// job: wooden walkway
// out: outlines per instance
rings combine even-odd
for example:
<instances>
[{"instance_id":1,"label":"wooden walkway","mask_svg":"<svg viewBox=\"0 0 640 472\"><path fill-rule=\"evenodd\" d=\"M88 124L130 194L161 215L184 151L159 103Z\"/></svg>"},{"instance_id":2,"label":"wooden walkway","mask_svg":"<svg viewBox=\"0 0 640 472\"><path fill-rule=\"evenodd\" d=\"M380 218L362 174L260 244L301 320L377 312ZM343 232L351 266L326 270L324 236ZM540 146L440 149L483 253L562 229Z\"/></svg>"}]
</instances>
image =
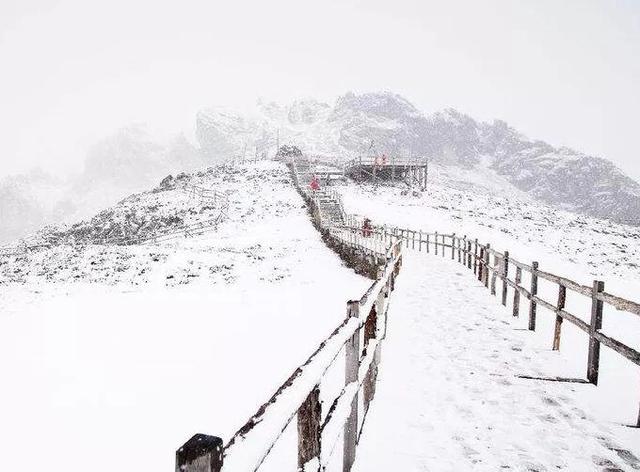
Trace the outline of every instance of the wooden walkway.
<instances>
[{"instance_id":1,"label":"wooden walkway","mask_svg":"<svg viewBox=\"0 0 640 472\"><path fill-rule=\"evenodd\" d=\"M616 434L624 426L607 424L590 416L582 395L584 391L595 387L586 383L572 384L525 379L518 375L550 369L547 363L536 354L528 332L514 329L511 312L487 292L481 282L471 279L463 267L449 260L409 250L405 251L402 279L398 286L395 303L390 306L386 346L383 354L376 395L372 403L359 445L354 471L369 472L374 470L429 471L492 471L505 470L528 471L619 471L640 469L640 442L630 451Z\"/></svg>"}]
</instances>

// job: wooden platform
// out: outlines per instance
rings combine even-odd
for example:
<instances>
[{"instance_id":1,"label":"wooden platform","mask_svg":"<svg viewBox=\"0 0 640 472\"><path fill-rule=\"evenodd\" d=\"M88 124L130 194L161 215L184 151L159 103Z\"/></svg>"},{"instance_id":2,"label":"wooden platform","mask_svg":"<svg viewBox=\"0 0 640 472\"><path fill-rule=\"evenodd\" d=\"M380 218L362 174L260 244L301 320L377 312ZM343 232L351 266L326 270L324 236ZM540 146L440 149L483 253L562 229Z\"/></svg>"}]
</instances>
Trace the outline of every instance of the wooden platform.
<instances>
[{"instance_id":1,"label":"wooden platform","mask_svg":"<svg viewBox=\"0 0 640 472\"><path fill-rule=\"evenodd\" d=\"M375 183L379 181L402 181L412 188L417 186L421 190L425 190L427 185L428 173L428 163L426 158L422 157L361 157L345 163L345 175L357 181L372 181Z\"/></svg>"}]
</instances>

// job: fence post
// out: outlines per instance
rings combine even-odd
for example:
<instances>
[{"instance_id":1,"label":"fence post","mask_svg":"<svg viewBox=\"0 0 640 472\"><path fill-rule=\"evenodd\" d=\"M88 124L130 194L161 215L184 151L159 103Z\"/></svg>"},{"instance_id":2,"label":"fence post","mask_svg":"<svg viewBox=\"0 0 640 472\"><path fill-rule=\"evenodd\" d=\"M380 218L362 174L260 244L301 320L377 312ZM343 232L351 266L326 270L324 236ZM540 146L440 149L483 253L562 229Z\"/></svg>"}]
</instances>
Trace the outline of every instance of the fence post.
<instances>
[{"instance_id":1,"label":"fence post","mask_svg":"<svg viewBox=\"0 0 640 472\"><path fill-rule=\"evenodd\" d=\"M519 287L520 287L522 271L520 267L516 267L515 280L515 285L513 301L513 317L519 317L520 299L520 292Z\"/></svg>"},{"instance_id":2,"label":"fence post","mask_svg":"<svg viewBox=\"0 0 640 472\"><path fill-rule=\"evenodd\" d=\"M483 281L484 272L483 274L484 251L484 248L482 247L481 246L480 251L479 258L477 275L478 281L484 282Z\"/></svg>"},{"instance_id":3,"label":"fence post","mask_svg":"<svg viewBox=\"0 0 640 472\"><path fill-rule=\"evenodd\" d=\"M507 282L508 278L508 270L509 252L505 251L503 259L502 276L503 276L502 285L502 302L503 306L507 306L507 294L508 286Z\"/></svg>"},{"instance_id":4,"label":"fence post","mask_svg":"<svg viewBox=\"0 0 640 472\"><path fill-rule=\"evenodd\" d=\"M343 444L343 472L349 472L355 460L356 447L358 428L358 392L352 400L350 413L344 425ZM358 381L358 374L360 347L359 328L345 345L345 385ZM347 305L347 311L348 317L359 317L359 301L349 301Z\"/></svg>"},{"instance_id":5,"label":"fence post","mask_svg":"<svg viewBox=\"0 0 640 472\"><path fill-rule=\"evenodd\" d=\"M478 274L477 273L478 267L477 258L478 260L478 240L476 237L474 240L474 250L473 263L473 267L474 275Z\"/></svg>"},{"instance_id":6,"label":"fence post","mask_svg":"<svg viewBox=\"0 0 640 472\"><path fill-rule=\"evenodd\" d=\"M435 255L438 255L438 233L437 231L435 232L434 241L435 251Z\"/></svg>"},{"instance_id":7,"label":"fence post","mask_svg":"<svg viewBox=\"0 0 640 472\"><path fill-rule=\"evenodd\" d=\"M460 240L459 242L458 240L458 263L463 263L464 265L464 260L461 256ZM466 240L466 235L463 236L463 241Z\"/></svg>"},{"instance_id":8,"label":"fence post","mask_svg":"<svg viewBox=\"0 0 640 472\"><path fill-rule=\"evenodd\" d=\"M451 260L454 260L455 256L455 242L456 240L455 233L452 233L451 240ZM458 248L458 256L460 256L459 247Z\"/></svg>"},{"instance_id":9,"label":"fence post","mask_svg":"<svg viewBox=\"0 0 640 472\"><path fill-rule=\"evenodd\" d=\"M430 246L429 248L430 240L430 236L428 233L426 236L426 252L429 253L430 251Z\"/></svg>"},{"instance_id":10,"label":"fence post","mask_svg":"<svg viewBox=\"0 0 640 472\"><path fill-rule=\"evenodd\" d=\"M493 258L494 267L492 268L491 283L491 293L492 295L496 295L496 289L497 273L500 268L497 264L496 261L496 256L494 253Z\"/></svg>"},{"instance_id":11,"label":"fence post","mask_svg":"<svg viewBox=\"0 0 640 472\"><path fill-rule=\"evenodd\" d=\"M442 257L445 257L446 241L446 235L443 234L442 237Z\"/></svg>"},{"instance_id":12,"label":"fence post","mask_svg":"<svg viewBox=\"0 0 640 472\"><path fill-rule=\"evenodd\" d=\"M538 278L537 274L538 266L538 262L532 262L531 278L530 297L529 314L529 322L528 329L535 332L536 324L537 304L534 298L537 296L538 286Z\"/></svg>"},{"instance_id":13,"label":"fence post","mask_svg":"<svg viewBox=\"0 0 640 472\"><path fill-rule=\"evenodd\" d=\"M306 463L320 456L320 443L321 437L320 433L321 411L321 406L319 397L320 391L319 386L316 386L309 394L298 410L297 415L298 447L298 469L303 471Z\"/></svg>"},{"instance_id":14,"label":"fence post","mask_svg":"<svg viewBox=\"0 0 640 472\"><path fill-rule=\"evenodd\" d=\"M175 472L221 472L223 463L223 440L218 437L201 434L196 434L184 444L181 448L176 451L176 461Z\"/></svg>"},{"instance_id":15,"label":"fence post","mask_svg":"<svg viewBox=\"0 0 640 472\"><path fill-rule=\"evenodd\" d=\"M489 271L490 249L490 243L487 243L486 246L484 257L485 257L484 262L484 284L487 289L488 287L489 275L490 269Z\"/></svg>"},{"instance_id":16,"label":"fence post","mask_svg":"<svg viewBox=\"0 0 640 472\"><path fill-rule=\"evenodd\" d=\"M471 251L472 243L469 239L469 241L467 241L467 268L470 269L472 268L472 260Z\"/></svg>"},{"instance_id":17,"label":"fence post","mask_svg":"<svg viewBox=\"0 0 640 472\"><path fill-rule=\"evenodd\" d=\"M556 311L556 315L554 335L553 345L552 350L560 350L560 344L561 328L563 320L562 316L559 315L560 311L564 309L566 301L566 287L560 284L559 287L558 299Z\"/></svg>"},{"instance_id":18,"label":"fence post","mask_svg":"<svg viewBox=\"0 0 640 472\"><path fill-rule=\"evenodd\" d=\"M423 241L422 236L422 232L420 229L419 234L419 252L421 252L422 245Z\"/></svg>"},{"instance_id":19,"label":"fence post","mask_svg":"<svg viewBox=\"0 0 640 472\"><path fill-rule=\"evenodd\" d=\"M604 281L594 280L592 292L592 303L591 318L589 336L590 336L589 343L587 378L590 383L597 385L598 381L599 366L600 342L594 336L595 332L602 328L603 306L603 302L597 299L597 295L604 291Z\"/></svg>"}]
</instances>

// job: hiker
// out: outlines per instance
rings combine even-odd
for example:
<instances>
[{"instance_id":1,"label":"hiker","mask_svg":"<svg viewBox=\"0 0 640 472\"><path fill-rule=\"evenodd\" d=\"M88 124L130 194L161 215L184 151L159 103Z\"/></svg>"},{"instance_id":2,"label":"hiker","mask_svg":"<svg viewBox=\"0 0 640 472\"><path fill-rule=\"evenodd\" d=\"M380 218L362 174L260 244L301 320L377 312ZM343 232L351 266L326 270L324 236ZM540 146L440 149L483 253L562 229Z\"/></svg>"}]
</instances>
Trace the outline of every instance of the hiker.
<instances>
[{"instance_id":1,"label":"hiker","mask_svg":"<svg viewBox=\"0 0 640 472\"><path fill-rule=\"evenodd\" d=\"M363 223L362 231L363 237L370 237L372 234L372 229L371 220L367 218L366 218Z\"/></svg>"},{"instance_id":2,"label":"hiker","mask_svg":"<svg viewBox=\"0 0 640 472\"><path fill-rule=\"evenodd\" d=\"M312 180L310 184L311 189L314 191L318 191L320 189L320 185L317 176L314 175Z\"/></svg>"}]
</instances>

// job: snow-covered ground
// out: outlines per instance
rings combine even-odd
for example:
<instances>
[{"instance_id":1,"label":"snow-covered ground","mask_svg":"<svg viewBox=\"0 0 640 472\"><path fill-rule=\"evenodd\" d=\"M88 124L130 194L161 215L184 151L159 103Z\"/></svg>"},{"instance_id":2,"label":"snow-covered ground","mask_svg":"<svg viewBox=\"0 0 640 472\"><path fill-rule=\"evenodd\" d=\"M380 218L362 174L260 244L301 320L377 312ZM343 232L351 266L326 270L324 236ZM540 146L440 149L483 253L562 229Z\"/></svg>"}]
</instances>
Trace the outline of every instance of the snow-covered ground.
<instances>
[{"instance_id":1,"label":"snow-covered ground","mask_svg":"<svg viewBox=\"0 0 640 472\"><path fill-rule=\"evenodd\" d=\"M343 266L338 257L325 247L309 220L305 206L291 184L285 167L271 162L241 167L212 177L211 186L227 184L234 211L217 232L160 244L118 248L101 246L61 247L40 252L20 261L8 261L9 266L23 268L17 283L5 278L0 288L0 448L4 469L29 472L40 469L74 471L173 470L176 449L194 433L201 432L229 438L344 318L347 300L361 295L371 282Z\"/></svg>"},{"instance_id":2,"label":"snow-covered ground","mask_svg":"<svg viewBox=\"0 0 640 472\"><path fill-rule=\"evenodd\" d=\"M481 168L465 173L460 168L430 166L428 191L419 196L401 194L408 188L403 184L374 187L370 184L357 185L351 182L339 187L348 212L370 216L377 224L386 224L430 232L436 231L449 234L468 235L501 251L508 250L511 256L525 263L535 260L541 264L539 269L567 276L588 286L595 277L607 281L607 291L634 299L640 291L640 231L638 227L621 225L553 208L531 199L491 171L483 172Z\"/></svg>"},{"instance_id":3,"label":"snow-covered ground","mask_svg":"<svg viewBox=\"0 0 640 472\"><path fill-rule=\"evenodd\" d=\"M387 339L384 346L376 396L371 406L357 453L355 472L381 470L417 471L504 470L531 471L567 470L571 471L640 470L640 444L636 431L615 423L594 418L588 398L599 388L586 384L563 383L521 379L518 375L554 375L555 364L563 362L559 354L542 350L530 333L520 328L521 320L513 319L510 312L499 304L468 270L448 259L425 254L405 254L403 269L389 312ZM609 409L617 407L610 401Z\"/></svg>"},{"instance_id":4,"label":"snow-covered ground","mask_svg":"<svg viewBox=\"0 0 640 472\"><path fill-rule=\"evenodd\" d=\"M91 243L112 229L112 220L127 231L148 228L150 220L178 226L209 219L216 209L170 186L130 197L105 213L75 227L49 230L39 235L79 238L82 244L63 244L22 256L0 258L0 374L4 381L0 394L0 446L7 470L25 471L43 468L58 470L133 470L173 468L174 451L196 431L229 438L344 318L346 300L359 297L371 282L349 271L320 240L283 164L265 163L222 167L182 177L192 184L226 193L230 202L228 218L213 232L158 244L113 247ZM525 300L516 320L465 269L446 258L408 251L391 305L388 340L384 346L379 386L358 453L358 470L496 470L505 463L515 470L600 470L614 464L624 471L639 464L616 448L640 456L636 431L621 425L632 423L637 414L640 373L632 364L603 347L599 387L518 379L517 374L583 377L586 364L586 336L564 322L561 352L550 351L553 316L540 312L536 334L526 331ZM532 201L492 174L449 175L444 167L433 177L429 193L420 197L401 195L401 187L340 186L347 211L374 217L374 221L429 231L466 233L525 262L539 260L541 268L587 284L596 276L607 281L607 291L634 299L640 292L638 230L555 210ZM640 343L637 318L605 310L604 329L637 349ZM292 423L261 471L295 468L295 427ZM567 309L584 317L588 306L569 295ZM553 301L554 288L541 282L540 295ZM35 432L44 439L35 455L29 439ZM339 367L327 384L338 387L343 379Z\"/></svg>"}]
</instances>

